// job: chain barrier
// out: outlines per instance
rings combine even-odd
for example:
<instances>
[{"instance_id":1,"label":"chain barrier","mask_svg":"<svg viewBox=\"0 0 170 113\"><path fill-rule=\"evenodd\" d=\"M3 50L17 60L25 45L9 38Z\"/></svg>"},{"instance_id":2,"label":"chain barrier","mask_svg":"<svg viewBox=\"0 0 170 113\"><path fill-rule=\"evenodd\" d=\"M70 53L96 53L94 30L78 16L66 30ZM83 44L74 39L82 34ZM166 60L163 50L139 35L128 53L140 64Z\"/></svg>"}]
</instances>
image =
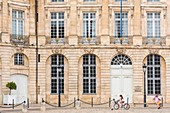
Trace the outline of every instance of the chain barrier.
<instances>
[{"instance_id":1,"label":"chain barrier","mask_svg":"<svg viewBox=\"0 0 170 113\"><path fill-rule=\"evenodd\" d=\"M113 100L111 100L109 101L104 103L96 104L92 104L94 105L102 105L107 104ZM84 103L89 105L93 105L90 103L86 102L80 99L76 99L79 100Z\"/></svg>"},{"instance_id":2,"label":"chain barrier","mask_svg":"<svg viewBox=\"0 0 170 113\"><path fill-rule=\"evenodd\" d=\"M0 106L0 108L10 108L17 107L23 104L25 101L21 103L13 106L14 105L10 106Z\"/></svg>"},{"instance_id":3,"label":"chain barrier","mask_svg":"<svg viewBox=\"0 0 170 113\"><path fill-rule=\"evenodd\" d=\"M59 107L55 105L53 105L43 100L43 102L44 102L48 105L54 107ZM75 101L74 101L71 103L60 107L67 107L75 103Z\"/></svg>"}]
</instances>

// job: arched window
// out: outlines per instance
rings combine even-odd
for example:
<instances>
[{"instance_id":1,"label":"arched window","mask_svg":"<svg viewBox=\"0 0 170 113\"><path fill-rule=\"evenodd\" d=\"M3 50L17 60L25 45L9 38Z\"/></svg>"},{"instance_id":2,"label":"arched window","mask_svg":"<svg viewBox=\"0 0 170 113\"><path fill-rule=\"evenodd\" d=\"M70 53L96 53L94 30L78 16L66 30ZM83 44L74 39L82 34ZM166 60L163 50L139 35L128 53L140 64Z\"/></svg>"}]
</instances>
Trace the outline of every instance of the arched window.
<instances>
[{"instance_id":1,"label":"arched window","mask_svg":"<svg viewBox=\"0 0 170 113\"><path fill-rule=\"evenodd\" d=\"M52 55L51 58L51 93L54 94L58 94L59 92L58 88L59 90L60 88L60 93L64 93L64 56L62 55Z\"/></svg>"},{"instance_id":2,"label":"arched window","mask_svg":"<svg viewBox=\"0 0 170 113\"><path fill-rule=\"evenodd\" d=\"M158 55L152 55L154 54L147 56L147 86L148 94L161 94L161 69L160 60L160 56Z\"/></svg>"},{"instance_id":3,"label":"arched window","mask_svg":"<svg viewBox=\"0 0 170 113\"><path fill-rule=\"evenodd\" d=\"M111 65L121 65L119 64L126 65L132 65L132 63L129 57L125 55L121 55L123 54L115 56L112 60Z\"/></svg>"},{"instance_id":4,"label":"arched window","mask_svg":"<svg viewBox=\"0 0 170 113\"><path fill-rule=\"evenodd\" d=\"M96 56L91 54L86 54L88 55L83 55L83 93L88 94L92 94L96 93Z\"/></svg>"},{"instance_id":5,"label":"arched window","mask_svg":"<svg viewBox=\"0 0 170 113\"><path fill-rule=\"evenodd\" d=\"M14 65L24 65L24 54L20 53L16 53L15 55L14 53Z\"/></svg>"}]
</instances>

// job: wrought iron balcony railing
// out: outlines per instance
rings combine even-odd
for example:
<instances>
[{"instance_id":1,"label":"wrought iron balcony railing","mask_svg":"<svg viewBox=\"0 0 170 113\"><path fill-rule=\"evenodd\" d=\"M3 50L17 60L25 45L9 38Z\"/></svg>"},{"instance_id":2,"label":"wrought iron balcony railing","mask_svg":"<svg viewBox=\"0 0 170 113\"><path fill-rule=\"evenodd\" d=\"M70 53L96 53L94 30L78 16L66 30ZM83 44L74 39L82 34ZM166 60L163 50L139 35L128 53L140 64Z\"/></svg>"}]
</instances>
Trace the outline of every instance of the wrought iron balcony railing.
<instances>
[{"instance_id":1,"label":"wrought iron balcony railing","mask_svg":"<svg viewBox=\"0 0 170 113\"><path fill-rule=\"evenodd\" d=\"M78 39L78 43L81 44L91 44L91 45L95 44L96 45L101 44L101 40L99 36L95 37L90 37L86 38L88 37L79 36Z\"/></svg>"},{"instance_id":2,"label":"wrought iron balcony railing","mask_svg":"<svg viewBox=\"0 0 170 113\"><path fill-rule=\"evenodd\" d=\"M46 44L68 44L68 37L60 38L52 38L49 36L47 36L46 39Z\"/></svg>"},{"instance_id":3,"label":"wrought iron balcony railing","mask_svg":"<svg viewBox=\"0 0 170 113\"><path fill-rule=\"evenodd\" d=\"M110 38L110 42L111 44L115 44L128 45L133 45L133 37L131 36L122 36L124 37L111 36Z\"/></svg>"},{"instance_id":4,"label":"wrought iron balcony railing","mask_svg":"<svg viewBox=\"0 0 170 113\"><path fill-rule=\"evenodd\" d=\"M23 35L11 34L10 36L10 40L11 44L18 45L29 45L29 36L27 35Z\"/></svg>"},{"instance_id":5,"label":"wrought iron balcony railing","mask_svg":"<svg viewBox=\"0 0 170 113\"><path fill-rule=\"evenodd\" d=\"M143 37L143 44L146 45L166 45L166 37Z\"/></svg>"}]
</instances>

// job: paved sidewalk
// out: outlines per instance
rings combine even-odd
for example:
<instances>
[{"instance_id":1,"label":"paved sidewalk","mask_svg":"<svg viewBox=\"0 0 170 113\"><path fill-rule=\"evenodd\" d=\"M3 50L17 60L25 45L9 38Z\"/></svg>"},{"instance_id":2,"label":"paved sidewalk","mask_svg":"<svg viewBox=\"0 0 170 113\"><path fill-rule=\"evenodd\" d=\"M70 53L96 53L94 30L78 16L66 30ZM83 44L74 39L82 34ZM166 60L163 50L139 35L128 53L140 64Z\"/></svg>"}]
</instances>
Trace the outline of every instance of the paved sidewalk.
<instances>
[{"instance_id":1,"label":"paved sidewalk","mask_svg":"<svg viewBox=\"0 0 170 113\"><path fill-rule=\"evenodd\" d=\"M47 108L45 112L44 112L37 108L35 109L30 109L26 112L29 113L170 113L170 108L166 108L158 109L156 107L150 108L131 108L128 110L121 109L117 110L111 110L111 109L107 107L108 108L83 108L79 109L71 108ZM22 113L21 109L16 109L14 110L10 109L8 110L0 110L0 113Z\"/></svg>"}]
</instances>

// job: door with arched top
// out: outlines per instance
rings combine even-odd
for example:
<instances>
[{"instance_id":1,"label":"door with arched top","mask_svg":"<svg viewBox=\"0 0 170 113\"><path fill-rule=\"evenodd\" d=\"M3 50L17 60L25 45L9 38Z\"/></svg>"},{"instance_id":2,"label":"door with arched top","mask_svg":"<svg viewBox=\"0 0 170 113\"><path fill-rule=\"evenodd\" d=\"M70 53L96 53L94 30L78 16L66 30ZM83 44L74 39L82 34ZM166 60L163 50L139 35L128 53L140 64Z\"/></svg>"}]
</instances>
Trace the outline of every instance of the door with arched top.
<instances>
[{"instance_id":1,"label":"door with arched top","mask_svg":"<svg viewBox=\"0 0 170 113\"><path fill-rule=\"evenodd\" d=\"M125 55L121 54L122 55L118 55L113 58L111 64L111 98L114 99L112 98L118 99L120 94L123 95L125 101L127 101L127 97L129 101L131 103L132 103L133 93L132 86L133 88L132 83L132 74L133 70L132 67L132 63L129 57Z\"/></svg>"}]
</instances>

